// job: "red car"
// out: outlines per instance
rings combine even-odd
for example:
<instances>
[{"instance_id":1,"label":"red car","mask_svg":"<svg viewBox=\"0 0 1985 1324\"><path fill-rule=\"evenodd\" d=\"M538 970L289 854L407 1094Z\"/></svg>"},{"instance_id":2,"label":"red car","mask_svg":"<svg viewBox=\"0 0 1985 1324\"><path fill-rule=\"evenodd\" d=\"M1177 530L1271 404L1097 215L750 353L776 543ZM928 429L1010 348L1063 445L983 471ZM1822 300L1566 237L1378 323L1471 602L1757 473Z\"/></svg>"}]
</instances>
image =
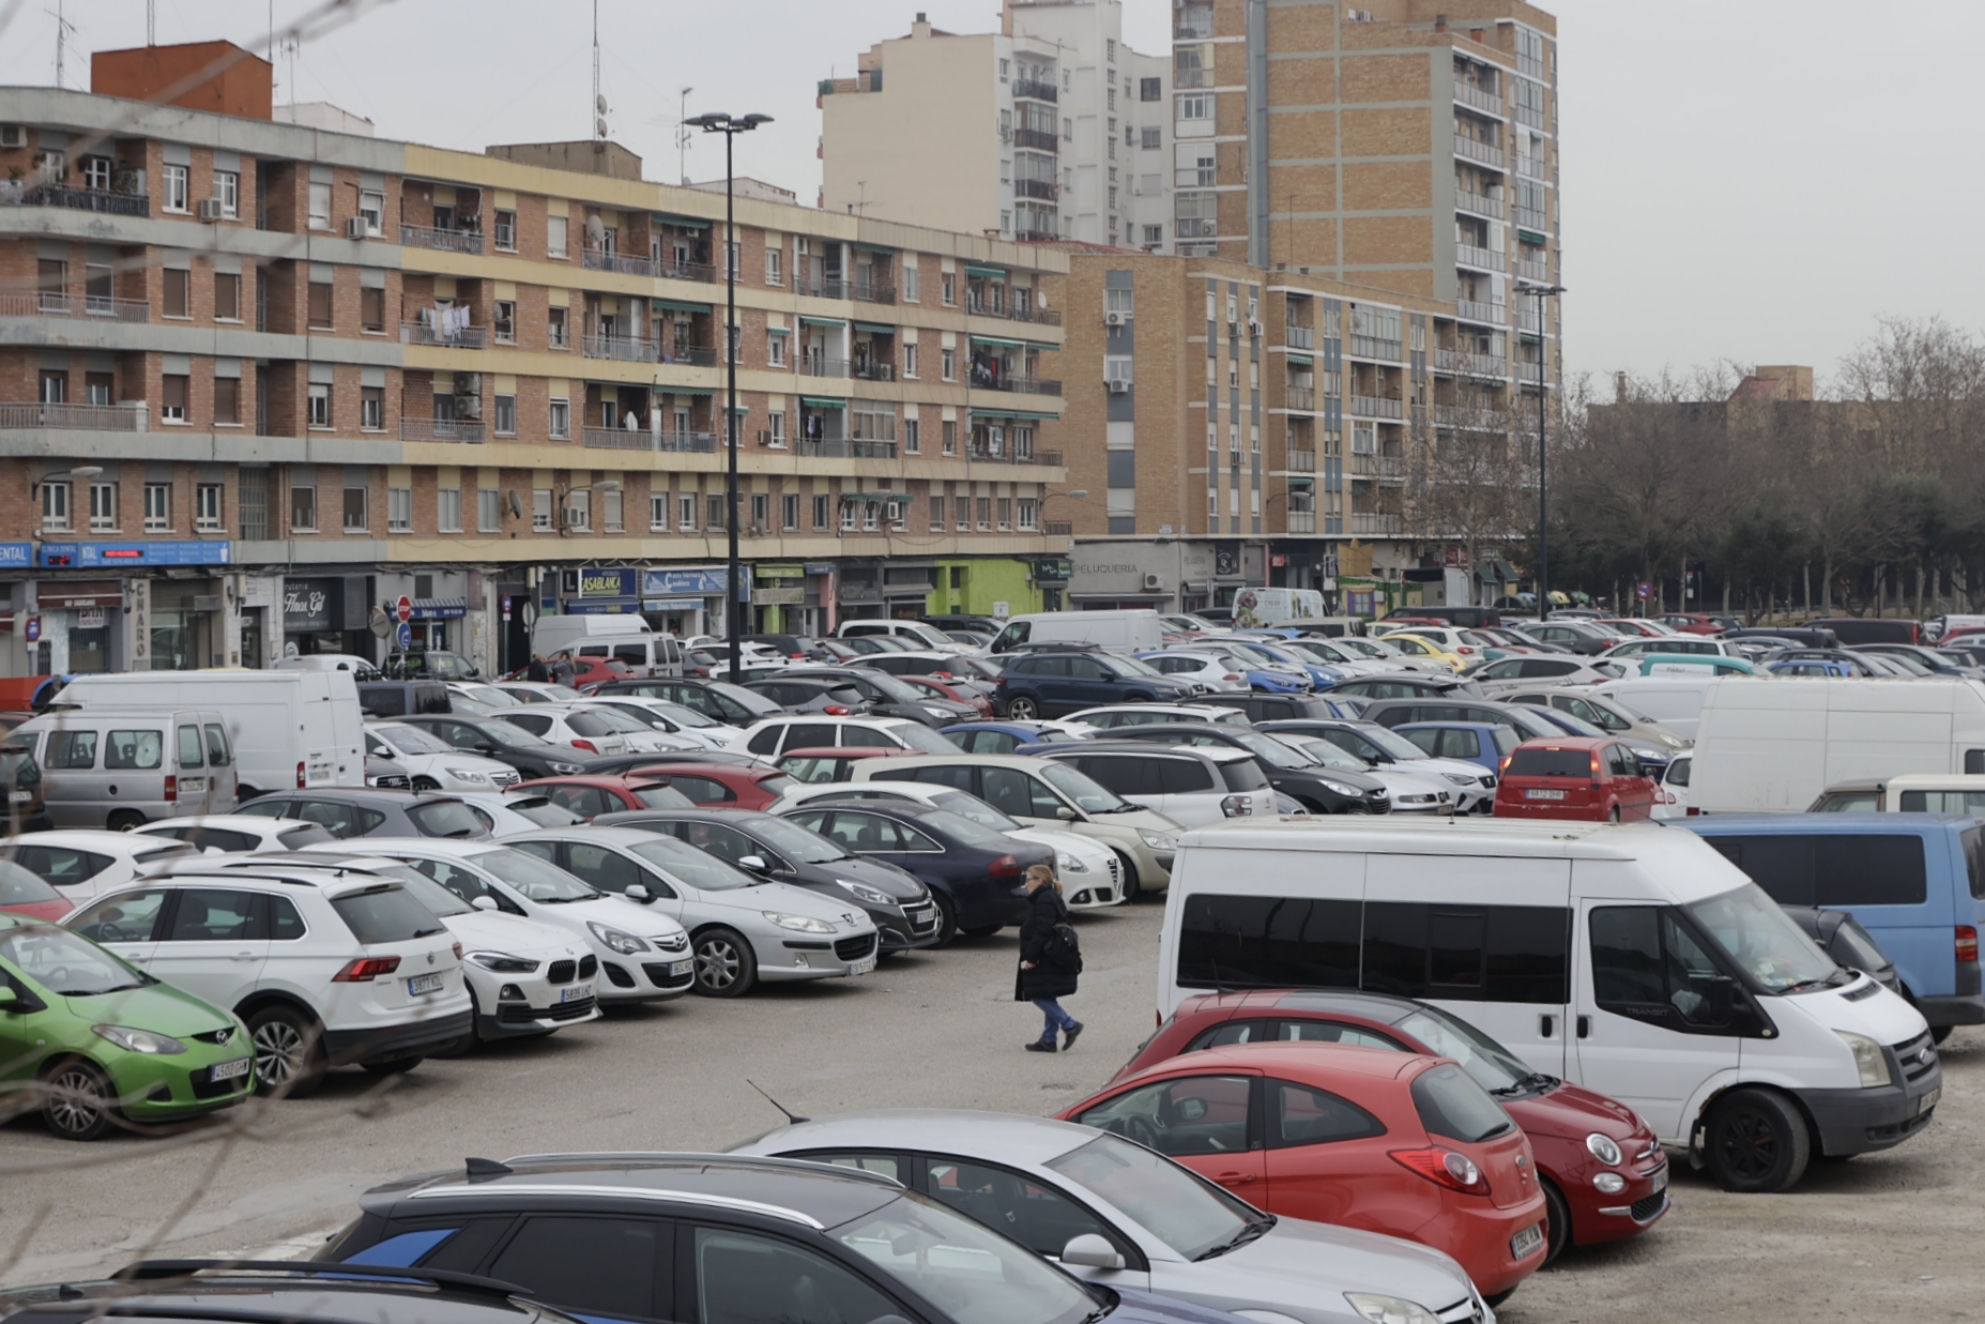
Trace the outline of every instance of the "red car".
<instances>
[{"instance_id":1,"label":"red car","mask_svg":"<svg viewBox=\"0 0 1985 1324\"><path fill-rule=\"evenodd\" d=\"M566 683L574 689L610 681L634 679L637 674L618 658L576 657L571 659L573 670L572 678ZM528 680L528 666L501 677L506 681Z\"/></svg>"},{"instance_id":2,"label":"red car","mask_svg":"<svg viewBox=\"0 0 1985 1324\"><path fill-rule=\"evenodd\" d=\"M527 790L543 795L553 803L588 820L601 814L630 809L689 808L694 802L672 787L666 776L642 775L612 776L573 775L534 780L511 787L511 791Z\"/></svg>"},{"instance_id":3,"label":"red car","mask_svg":"<svg viewBox=\"0 0 1985 1324\"><path fill-rule=\"evenodd\" d=\"M1630 1109L1610 1098L1532 1071L1517 1056L1479 1030L1440 1009L1412 999L1352 991L1269 991L1189 997L1110 1083L1159 1062L1222 1045L1290 1040L1335 1042L1452 1058L1505 1108L1531 1142L1547 1203L1547 1264L1568 1245L1592 1245L1633 1237L1666 1215L1669 1165L1652 1129Z\"/></svg>"},{"instance_id":4,"label":"red car","mask_svg":"<svg viewBox=\"0 0 1985 1324\"><path fill-rule=\"evenodd\" d=\"M901 748L864 746L860 747L812 747L787 751L776 760L776 766L798 782L812 784L850 781L853 763L868 758L909 756L921 751Z\"/></svg>"},{"instance_id":5,"label":"red car","mask_svg":"<svg viewBox=\"0 0 1985 1324\"><path fill-rule=\"evenodd\" d=\"M687 797L694 805L752 810L762 810L795 783L793 778L778 768L718 763L674 763L638 768L628 775L634 778L666 778L672 789Z\"/></svg>"},{"instance_id":6,"label":"red car","mask_svg":"<svg viewBox=\"0 0 1985 1324\"><path fill-rule=\"evenodd\" d=\"M1415 1240L1454 1257L1493 1304L1546 1261L1546 1203L1528 1140L1511 1118L1462 1068L1448 1059L1322 1042L1266 1042L1213 1048L1158 1063L1063 1111L1059 1117L1127 1137L1179 1162L1269 1212Z\"/></svg>"},{"instance_id":7,"label":"red car","mask_svg":"<svg viewBox=\"0 0 1985 1324\"><path fill-rule=\"evenodd\" d=\"M1496 791L1494 813L1497 817L1624 822L1647 819L1658 796L1657 780L1645 770L1629 745L1612 737L1538 737L1520 743L1505 759Z\"/></svg>"},{"instance_id":8,"label":"red car","mask_svg":"<svg viewBox=\"0 0 1985 1324\"><path fill-rule=\"evenodd\" d=\"M1729 628L1736 628L1740 623L1736 618L1710 615L1703 613L1669 613L1651 618L1682 632L1703 635L1716 635Z\"/></svg>"},{"instance_id":9,"label":"red car","mask_svg":"<svg viewBox=\"0 0 1985 1324\"><path fill-rule=\"evenodd\" d=\"M39 875L10 861L0 861L0 911L23 915L53 923L58 922L74 909L74 905Z\"/></svg>"},{"instance_id":10,"label":"red car","mask_svg":"<svg viewBox=\"0 0 1985 1324\"><path fill-rule=\"evenodd\" d=\"M990 699L983 693L961 683L949 683L944 679L932 676L903 675L896 678L909 686L928 691L937 697L970 705L977 709L982 719L990 720L994 714Z\"/></svg>"}]
</instances>

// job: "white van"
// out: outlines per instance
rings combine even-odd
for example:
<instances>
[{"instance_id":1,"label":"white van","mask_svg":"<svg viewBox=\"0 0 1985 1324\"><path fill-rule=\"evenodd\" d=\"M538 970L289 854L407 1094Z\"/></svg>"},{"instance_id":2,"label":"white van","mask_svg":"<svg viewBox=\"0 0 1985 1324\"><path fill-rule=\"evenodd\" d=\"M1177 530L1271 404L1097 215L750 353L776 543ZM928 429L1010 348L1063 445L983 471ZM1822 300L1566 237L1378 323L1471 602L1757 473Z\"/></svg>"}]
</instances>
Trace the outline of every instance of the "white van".
<instances>
[{"instance_id":1,"label":"white van","mask_svg":"<svg viewBox=\"0 0 1985 1324\"><path fill-rule=\"evenodd\" d=\"M682 649L674 635L654 632L643 617L630 614L579 614L540 617L532 631L532 651L547 658L564 650L576 658L615 658L626 664L636 677L682 677Z\"/></svg>"},{"instance_id":2,"label":"white van","mask_svg":"<svg viewBox=\"0 0 1985 1324\"><path fill-rule=\"evenodd\" d=\"M1828 787L1847 781L1917 773L1985 774L1985 683L1966 679L1924 678L1904 683L1855 678L1780 678L1767 685L1727 679L1709 683L1697 730L1691 802L1703 812L1803 811Z\"/></svg>"},{"instance_id":3,"label":"white van","mask_svg":"<svg viewBox=\"0 0 1985 1324\"><path fill-rule=\"evenodd\" d=\"M1137 651L1161 648L1166 627L1155 609L1072 611L1035 613L1013 617L989 647L995 655L1025 644L1087 644L1118 651Z\"/></svg>"},{"instance_id":4,"label":"white van","mask_svg":"<svg viewBox=\"0 0 1985 1324\"><path fill-rule=\"evenodd\" d=\"M953 654L973 651L924 621L877 618L864 618L842 622L837 633L840 638L886 635L904 640L920 651L932 651Z\"/></svg>"},{"instance_id":5,"label":"white van","mask_svg":"<svg viewBox=\"0 0 1985 1324\"><path fill-rule=\"evenodd\" d=\"M53 700L52 709L104 707L209 710L221 714L233 751L239 799L246 800L268 791L308 787L364 787L363 721L353 672L339 670L325 671L223 669L87 675L72 679Z\"/></svg>"},{"instance_id":6,"label":"white van","mask_svg":"<svg viewBox=\"0 0 1985 1324\"><path fill-rule=\"evenodd\" d=\"M1941 1071L1925 1020L1904 999L1863 974L1841 971L1762 890L1697 835L1665 826L1331 818L1200 828L1184 835L1173 868L1160 951L1158 994L1161 1013L1201 991L1304 987L1360 989L1425 999L1465 1019L1520 1054L1534 1070L1570 1080L1630 1105L1669 1147L1686 1150L1731 1190L1777 1191L1794 1185L1814 1153L1832 1157L1890 1148L1925 1128L1941 1095Z\"/></svg>"},{"instance_id":7,"label":"white van","mask_svg":"<svg viewBox=\"0 0 1985 1324\"><path fill-rule=\"evenodd\" d=\"M227 814L237 804L232 749L220 712L106 706L47 712L24 723L7 736L10 745L26 745L34 752L43 771L43 799L54 827L123 830L156 820L188 815Z\"/></svg>"},{"instance_id":8,"label":"white van","mask_svg":"<svg viewBox=\"0 0 1985 1324\"><path fill-rule=\"evenodd\" d=\"M1695 739L1698 720L1709 688L1718 678L1707 674L1660 674L1648 676L1633 676L1593 686L1590 692L1611 700L1687 739Z\"/></svg>"},{"instance_id":9,"label":"white van","mask_svg":"<svg viewBox=\"0 0 1985 1324\"><path fill-rule=\"evenodd\" d=\"M1809 812L1899 812L1985 816L1985 775L1939 774L1907 774L1886 778L1863 779L1831 785L1809 808Z\"/></svg>"}]
</instances>

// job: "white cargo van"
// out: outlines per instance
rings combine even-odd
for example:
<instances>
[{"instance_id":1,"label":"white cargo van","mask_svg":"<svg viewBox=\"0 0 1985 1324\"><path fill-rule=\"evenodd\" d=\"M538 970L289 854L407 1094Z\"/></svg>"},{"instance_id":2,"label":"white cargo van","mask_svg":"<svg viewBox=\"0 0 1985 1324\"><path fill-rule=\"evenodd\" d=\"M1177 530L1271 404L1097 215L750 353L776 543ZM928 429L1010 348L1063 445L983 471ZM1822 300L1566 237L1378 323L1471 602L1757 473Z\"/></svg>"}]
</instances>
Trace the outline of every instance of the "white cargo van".
<instances>
[{"instance_id":1,"label":"white cargo van","mask_svg":"<svg viewBox=\"0 0 1985 1324\"><path fill-rule=\"evenodd\" d=\"M615 658L626 664L637 678L683 676L681 648L674 635L654 632L643 617L631 614L579 614L540 617L532 631L532 651L547 658L564 650L574 657Z\"/></svg>"},{"instance_id":2,"label":"white cargo van","mask_svg":"<svg viewBox=\"0 0 1985 1324\"><path fill-rule=\"evenodd\" d=\"M225 669L87 675L72 679L56 696L51 709L105 707L209 710L220 714L233 747L239 798L246 800L267 791L307 787L362 787L364 783L363 723L355 680L351 671L261 671Z\"/></svg>"},{"instance_id":3,"label":"white cargo van","mask_svg":"<svg viewBox=\"0 0 1985 1324\"><path fill-rule=\"evenodd\" d=\"M1708 684L1697 734L1690 802L1704 812L1803 811L1828 787L1847 781L1889 777L1905 773L1985 773L1985 683L1966 679L1924 678L1907 682L1854 678L1780 678L1768 684L1723 679Z\"/></svg>"},{"instance_id":4,"label":"white cargo van","mask_svg":"<svg viewBox=\"0 0 1985 1324\"><path fill-rule=\"evenodd\" d=\"M1896 1146L1926 1126L1940 1097L1941 1071L1925 1019L1898 994L1825 956L1763 891L1696 834L1661 825L1441 821L1404 823L1341 817L1195 829L1184 835L1174 865L1161 942L1158 993L1161 1014L1200 991L1316 987L1359 989L1425 999L1469 1021L1520 1054L1533 1069L1609 1095L1641 1113L1665 1145L1686 1150L1731 1190L1783 1190L1795 1184L1812 1155L1841 1156Z\"/></svg>"},{"instance_id":5,"label":"white cargo van","mask_svg":"<svg viewBox=\"0 0 1985 1324\"><path fill-rule=\"evenodd\" d=\"M123 830L163 818L231 812L236 803L235 772L225 721L219 712L148 707L91 707L87 709L58 709L33 718L9 733L8 743L24 745L36 754L43 772L43 798L53 827Z\"/></svg>"},{"instance_id":6,"label":"white cargo van","mask_svg":"<svg viewBox=\"0 0 1985 1324\"><path fill-rule=\"evenodd\" d=\"M989 650L996 655L1026 644L1087 644L1118 651L1154 650L1162 646L1165 626L1155 609L1037 612L1014 617L993 641Z\"/></svg>"},{"instance_id":7,"label":"white cargo van","mask_svg":"<svg viewBox=\"0 0 1985 1324\"><path fill-rule=\"evenodd\" d=\"M1694 739L1706 692L1718 678L1705 674L1659 674L1631 677L1593 686L1591 692L1613 701L1687 739Z\"/></svg>"}]
</instances>

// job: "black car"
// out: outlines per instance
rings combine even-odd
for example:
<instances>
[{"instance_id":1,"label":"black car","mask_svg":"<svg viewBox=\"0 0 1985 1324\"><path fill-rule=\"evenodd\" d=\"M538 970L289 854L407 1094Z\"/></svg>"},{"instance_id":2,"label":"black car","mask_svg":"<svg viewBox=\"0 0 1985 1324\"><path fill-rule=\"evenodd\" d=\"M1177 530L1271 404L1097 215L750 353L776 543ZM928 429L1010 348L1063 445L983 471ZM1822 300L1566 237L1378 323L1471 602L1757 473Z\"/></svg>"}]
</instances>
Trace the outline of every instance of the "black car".
<instances>
[{"instance_id":1,"label":"black car","mask_svg":"<svg viewBox=\"0 0 1985 1324\"><path fill-rule=\"evenodd\" d=\"M824 678L842 681L862 695L872 715L908 718L935 727L976 719L981 713L974 706L923 693L892 675L859 665L842 667L815 667L795 668L782 675L782 679Z\"/></svg>"},{"instance_id":2,"label":"black car","mask_svg":"<svg viewBox=\"0 0 1985 1324\"><path fill-rule=\"evenodd\" d=\"M1354 677L1332 686L1325 692L1332 697L1349 696L1375 700L1382 699L1429 697L1456 694L1480 694L1472 684L1457 677L1446 677L1429 674L1401 672L1382 676Z\"/></svg>"},{"instance_id":3,"label":"black car","mask_svg":"<svg viewBox=\"0 0 1985 1324\"><path fill-rule=\"evenodd\" d=\"M448 794L366 788L323 788L270 792L254 798L232 811L238 814L270 818L288 818L316 824L334 838L345 839L368 836L479 839L489 837L488 828L463 800Z\"/></svg>"},{"instance_id":4,"label":"black car","mask_svg":"<svg viewBox=\"0 0 1985 1324\"><path fill-rule=\"evenodd\" d=\"M1918 621L1897 619L1848 617L1844 618L1820 618L1806 622L1806 628L1830 630L1842 645L1851 647L1856 644L1880 642L1917 644L1923 642L1923 627Z\"/></svg>"},{"instance_id":5,"label":"black car","mask_svg":"<svg viewBox=\"0 0 1985 1324\"><path fill-rule=\"evenodd\" d=\"M551 743L515 724L494 715L486 716L417 714L401 719L406 724L428 732L456 749L500 760L517 769L522 780L592 772L598 759L569 745Z\"/></svg>"},{"instance_id":6,"label":"black car","mask_svg":"<svg viewBox=\"0 0 1985 1324\"><path fill-rule=\"evenodd\" d=\"M1215 693L1195 698L1195 704L1228 707L1241 711L1254 723L1281 719L1326 718L1341 715L1335 701L1318 695L1299 694ZM1347 705L1354 708L1363 700L1354 698Z\"/></svg>"},{"instance_id":7,"label":"black car","mask_svg":"<svg viewBox=\"0 0 1985 1324\"><path fill-rule=\"evenodd\" d=\"M447 1271L397 1268L392 1278L358 1277L302 1262L240 1260L141 1260L106 1280L64 1283L0 1291L0 1319L12 1324L85 1324L106 1318L179 1324L191 1321L255 1324L310 1320L364 1320L376 1324L577 1324L572 1317L525 1300L514 1285Z\"/></svg>"},{"instance_id":8,"label":"black car","mask_svg":"<svg viewBox=\"0 0 1985 1324\"><path fill-rule=\"evenodd\" d=\"M1311 813L1388 813L1391 809L1390 795L1383 783L1368 775L1326 767L1313 757L1263 732L1218 724L1184 723L1123 728L1112 739L1145 741L1169 745L1228 746L1252 753L1275 791L1294 799Z\"/></svg>"},{"instance_id":9,"label":"black car","mask_svg":"<svg viewBox=\"0 0 1985 1324\"><path fill-rule=\"evenodd\" d=\"M776 714L784 710L776 702L745 687L714 680L654 678L607 681L587 689L586 694L602 696L616 694L667 700L681 704L724 724L746 728L762 717Z\"/></svg>"},{"instance_id":10,"label":"black car","mask_svg":"<svg viewBox=\"0 0 1985 1324\"><path fill-rule=\"evenodd\" d=\"M1564 714L1546 715L1546 711L1532 707L1455 695L1442 698L1405 698L1380 700L1371 704L1362 715L1365 720L1389 727L1422 722L1481 722L1510 727L1526 739L1535 738L1564 737L1568 729L1563 723Z\"/></svg>"},{"instance_id":11,"label":"black car","mask_svg":"<svg viewBox=\"0 0 1985 1324\"><path fill-rule=\"evenodd\" d=\"M777 674L748 682L746 688L777 703L783 711L790 713L831 713L835 715L862 714L872 710L868 699L849 683L836 677Z\"/></svg>"},{"instance_id":12,"label":"black car","mask_svg":"<svg viewBox=\"0 0 1985 1324\"><path fill-rule=\"evenodd\" d=\"M594 826L636 828L675 837L759 877L804 888L844 903L851 899L865 911L878 929L882 954L936 945L940 940L940 910L919 878L891 864L863 859L838 844L785 819L763 812L729 809L696 808L659 810L626 810L595 817Z\"/></svg>"},{"instance_id":13,"label":"black car","mask_svg":"<svg viewBox=\"0 0 1985 1324\"><path fill-rule=\"evenodd\" d=\"M1893 963L1873 936L1845 910L1787 905L1782 908L1819 946L1843 966L1862 971L1897 994L1906 996Z\"/></svg>"},{"instance_id":14,"label":"black car","mask_svg":"<svg viewBox=\"0 0 1985 1324\"><path fill-rule=\"evenodd\" d=\"M1820 648L1839 648L1838 636L1830 629L1807 627L1740 627L1725 630L1717 636L1720 640L1735 643L1754 638L1773 638L1786 640L1789 646Z\"/></svg>"},{"instance_id":15,"label":"black car","mask_svg":"<svg viewBox=\"0 0 1985 1324\"><path fill-rule=\"evenodd\" d=\"M1978 668L1945 656L1933 648L1922 645L1880 642L1847 645L1848 650L1855 653L1870 653L1880 656L1900 658L1907 662L1912 662L1933 674L1950 677L1983 678Z\"/></svg>"},{"instance_id":16,"label":"black car","mask_svg":"<svg viewBox=\"0 0 1985 1324\"><path fill-rule=\"evenodd\" d=\"M1061 716L1087 708L1124 703L1146 702L1174 704L1194 701L1207 691L1205 686L1160 673L1143 661L1121 655L1060 649L1028 654L1010 659L998 677L994 705L999 716L1019 721ZM953 721L970 721L976 714L969 712Z\"/></svg>"},{"instance_id":17,"label":"black car","mask_svg":"<svg viewBox=\"0 0 1985 1324\"><path fill-rule=\"evenodd\" d=\"M946 945L961 931L978 938L1025 921L1029 905L1019 886L1026 869L1036 863L1054 866L1054 848L1005 835L948 809L902 801L813 800L780 815L865 858L885 862L914 875L929 888L941 912L936 946Z\"/></svg>"},{"instance_id":18,"label":"black car","mask_svg":"<svg viewBox=\"0 0 1985 1324\"><path fill-rule=\"evenodd\" d=\"M451 696L445 685L435 680L382 680L357 683L356 687L361 709L366 716L378 718L399 717L417 713L446 713L451 711Z\"/></svg>"}]
</instances>

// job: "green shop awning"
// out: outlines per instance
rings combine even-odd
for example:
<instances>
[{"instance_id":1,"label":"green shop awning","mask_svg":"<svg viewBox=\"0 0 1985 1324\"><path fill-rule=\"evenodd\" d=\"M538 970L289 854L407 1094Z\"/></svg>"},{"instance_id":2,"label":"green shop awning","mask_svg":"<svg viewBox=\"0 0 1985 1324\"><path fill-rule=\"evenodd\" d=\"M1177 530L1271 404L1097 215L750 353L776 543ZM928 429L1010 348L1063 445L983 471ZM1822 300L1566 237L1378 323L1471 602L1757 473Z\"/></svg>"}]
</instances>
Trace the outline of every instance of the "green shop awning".
<instances>
[{"instance_id":1,"label":"green shop awning","mask_svg":"<svg viewBox=\"0 0 1985 1324\"><path fill-rule=\"evenodd\" d=\"M651 299L651 311L675 311L706 315L713 315L713 305L663 299Z\"/></svg>"},{"instance_id":2,"label":"green shop awning","mask_svg":"<svg viewBox=\"0 0 1985 1324\"><path fill-rule=\"evenodd\" d=\"M966 275L1003 281L1008 279L1009 273L1004 269L967 265L966 270Z\"/></svg>"},{"instance_id":3,"label":"green shop awning","mask_svg":"<svg viewBox=\"0 0 1985 1324\"><path fill-rule=\"evenodd\" d=\"M712 222L708 220L651 213L651 222L672 227L703 230L711 228Z\"/></svg>"},{"instance_id":4,"label":"green shop awning","mask_svg":"<svg viewBox=\"0 0 1985 1324\"><path fill-rule=\"evenodd\" d=\"M849 402L843 398L809 397L801 396L801 403L806 407L817 409L846 409Z\"/></svg>"},{"instance_id":5,"label":"green shop awning","mask_svg":"<svg viewBox=\"0 0 1985 1324\"><path fill-rule=\"evenodd\" d=\"M840 493L840 499L844 502L878 503L901 499L903 495L891 492L847 491Z\"/></svg>"},{"instance_id":6,"label":"green shop awning","mask_svg":"<svg viewBox=\"0 0 1985 1324\"><path fill-rule=\"evenodd\" d=\"M776 335L791 335L791 329L787 327L777 326L769 326L766 328L767 334Z\"/></svg>"},{"instance_id":7,"label":"green shop awning","mask_svg":"<svg viewBox=\"0 0 1985 1324\"><path fill-rule=\"evenodd\" d=\"M892 324L880 324L856 321L854 325L855 330L874 334L889 335L894 336L897 332L897 327Z\"/></svg>"},{"instance_id":8,"label":"green shop awning","mask_svg":"<svg viewBox=\"0 0 1985 1324\"><path fill-rule=\"evenodd\" d=\"M805 324L824 326L839 327L846 325L845 319L840 319L811 316L802 314L799 320Z\"/></svg>"},{"instance_id":9,"label":"green shop awning","mask_svg":"<svg viewBox=\"0 0 1985 1324\"><path fill-rule=\"evenodd\" d=\"M852 247L859 251L885 255L893 255L897 250L891 247L861 242L853 242Z\"/></svg>"},{"instance_id":10,"label":"green shop awning","mask_svg":"<svg viewBox=\"0 0 1985 1324\"><path fill-rule=\"evenodd\" d=\"M1019 349L1024 348L1024 342L1018 340L1006 339L976 334L972 334L969 338L974 343L992 345L1006 348Z\"/></svg>"},{"instance_id":11,"label":"green shop awning","mask_svg":"<svg viewBox=\"0 0 1985 1324\"><path fill-rule=\"evenodd\" d=\"M659 394L666 395L704 397L712 397L715 393L714 388L692 387L684 387L665 384L654 388ZM603 385L622 385L617 383L603 383Z\"/></svg>"},{"instance_id":12,"label":"green shop awning","mask_svg":"<svg viewBox=\"0 0 1985 1324\"><path fill-rule=\"evenodd\" d=\"M1533 245L1542 246L1548 243L1547 236L1540 232L1518 227L1517 232L1520 240Z\"/></svg>"},{"instance_id":13,"label":"green shop awning","mask_svg":"<svg viewBox=\"0 0 1985 1324\"><path fill-rule=\"evenodd\" d=\"M1060 416L1056 414L997 408L983 408L974 406L970 411L973 417L1005 419L1023 421L1056 421Z\"/></svg>"}]
</instances>

